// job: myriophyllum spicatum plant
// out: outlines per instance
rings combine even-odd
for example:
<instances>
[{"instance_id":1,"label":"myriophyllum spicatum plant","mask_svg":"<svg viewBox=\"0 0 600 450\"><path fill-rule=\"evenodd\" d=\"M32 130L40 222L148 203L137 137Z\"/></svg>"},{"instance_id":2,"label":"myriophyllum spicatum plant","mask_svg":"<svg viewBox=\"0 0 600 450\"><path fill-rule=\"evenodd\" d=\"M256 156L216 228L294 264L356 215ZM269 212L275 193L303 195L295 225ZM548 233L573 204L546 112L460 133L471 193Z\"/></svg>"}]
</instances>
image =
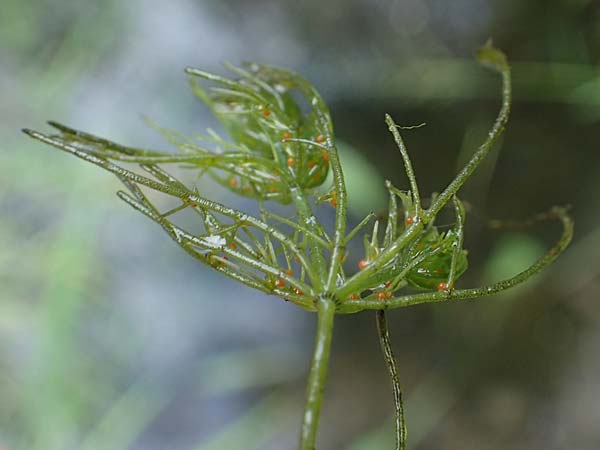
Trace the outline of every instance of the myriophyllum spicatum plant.
<instances>
[{"instance_id":1,"label":"myriophyllum spicatum plant","mask_svg":"<svg viewBox=\"0 0 600 450\"><path fill-rule=\"evenodd\" d=\"M477 148L467 164L448 185L423 206L413 168L400 133L400 128L388 114L384 119L403 158L409 189L404 191L387 182L389 205L385 220L369 214L353 229L347 230L347 192L328 107L313 86L299 75L284 69L251 63L242 68L227 66L234 76L232 80L188 67L193 92L210 108L230 137L227 141L211 130L204 136L186 137L172 131L158 128L179 150L173 154L125 146L51 121L54 135L24 129L26 134L115 174L127 189L118 193L119 198L161 226L176 243L197 260L250 287L281 298L317 315L315 346L308 378L306 403L300 434L299 450L314 450L335 315L375 310L381 346L392 382L396 422L396 449L405 448L406 431L398 373L389 340L385 311L416 304L479 298L500 292L525 281L556 259L571 241L573 224L563 208L556 207L544 216L558 219L563 225L563 235L552 249L525 270L507 279L486 286L462 289L454 286L467 267L467 254L462 245L466 210L456 193L484 159L504 129L509 115L511 96L510 70L504 55L488 43L478 53L478 61L502 76L502 107L484 142ZM208 176L233 193L258 201L257 215L249 214L204 197L194 184L185 183L164 168L173 164L194 170L198 176ZM356 272L348 274L344 267L348 242L364 232L365 253ZM325 201L335 208L335 224L328 230L317 218L313 209ZM202 230L192 232L175 223L175 217L184 210L196 214ZM453 225L443 231L434 224L435 218L447 204L455 211ZM164 194L175 203L164 211L146 195L150 190ZM267 209L276 203L293 205L294 217L283 217ZM124 167L120 163L139 168L138 172ZM208 82L212 87L206 89L198 81Z\"/></svg>"}]
</instances>

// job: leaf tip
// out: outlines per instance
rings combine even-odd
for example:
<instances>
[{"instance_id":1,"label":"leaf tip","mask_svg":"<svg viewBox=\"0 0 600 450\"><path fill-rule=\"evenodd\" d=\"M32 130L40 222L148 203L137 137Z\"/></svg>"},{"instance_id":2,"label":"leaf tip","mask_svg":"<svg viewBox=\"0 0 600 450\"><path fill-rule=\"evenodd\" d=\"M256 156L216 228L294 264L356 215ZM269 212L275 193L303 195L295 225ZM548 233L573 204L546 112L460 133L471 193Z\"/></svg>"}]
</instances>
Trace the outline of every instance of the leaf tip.
<instances>
[{"instance_id":1,"label":"leaf tip","mask_svg":"<svg viewBox=\"0 0 600 450\"><path fill-rule=\"evenodd\" d=\"M493 45L492 39L489 39L478 51L476 57L480 64L498 71L502 71L508 69L508 64L507 59L504 53Z\"/></svg>"}]
</instances>

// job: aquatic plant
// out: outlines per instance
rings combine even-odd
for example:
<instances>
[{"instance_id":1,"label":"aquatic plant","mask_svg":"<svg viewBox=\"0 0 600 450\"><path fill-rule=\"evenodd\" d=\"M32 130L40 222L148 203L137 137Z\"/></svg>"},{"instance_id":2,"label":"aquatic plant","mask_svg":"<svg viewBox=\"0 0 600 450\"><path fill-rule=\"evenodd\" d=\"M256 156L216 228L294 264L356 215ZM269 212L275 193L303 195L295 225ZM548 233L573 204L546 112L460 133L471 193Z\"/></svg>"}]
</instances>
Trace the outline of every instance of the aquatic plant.
<instances>
[{"instance_id":1,"label":"aquatic plant","mask_svg":"<svg viewBox=\"0 0 600 450\"><path fill-rule=\"evenodd\" d=\"M306 404L300 434L299 450L314 450L329 357L335 315L375 310L380 341L392 383L396 422L396 449L405 449L406 433L402 396L396 363L391 347L385 311L422 303L446 302L485 297L522 283L554 261L570 242L574 226L564 208L556 207L539 218L557 218L563 225L563 235L551 249L527 269L510 278L485 286L461 289L454 286L469 264L463 245L466 210L457 193L492 148L506 126L511 104L510 70L504 55L488 43L478 53L478 61L502 76L502 106L486 138L455 178L427 203L422 201L413 168L398 126L389 115L384 118L402 157L410 189L402 190L386 182L389 199L387 217L381 219L370 213L354 229L347 230L347 191L328 107L312 85L297 74L280 68L252 63L240 68L227 65L234 76L233 80L188 67L193 92L207 104L232 139L226 140L210 129L206 135L190 137L155 126L179 151L172 153L129 147L53 122L48 123L57 131L52 135L24 129L26 134L115 174L127 189L118 193L119 198L158 224L182 248L199 261L248 286L283 299L317 315L315 345L308 378ZM234 193L258 201L258 213L253 215L204 197L195 185L184 182L163 167L174 164L194 171L198 177L207 176ZM348 275L344 266L348 243L362 233L366 252L356 272ZM325 201L335 208L335 224L331 230L321 223L313 211ZM176 216L185 210L196 214L203 230L192 232L177 224ZM435 219L446 205L451 205L455 218L452 227L443 229L435 225ZM157 191L175 202L171 208L162 211L146 192ZM290 218L275 214L269 206L275 203L292 205L296 213ZM213 84L210 88L203 87L199 80ZM136 165L138 172L123 166Z\"/></svg>"}]
</instances>

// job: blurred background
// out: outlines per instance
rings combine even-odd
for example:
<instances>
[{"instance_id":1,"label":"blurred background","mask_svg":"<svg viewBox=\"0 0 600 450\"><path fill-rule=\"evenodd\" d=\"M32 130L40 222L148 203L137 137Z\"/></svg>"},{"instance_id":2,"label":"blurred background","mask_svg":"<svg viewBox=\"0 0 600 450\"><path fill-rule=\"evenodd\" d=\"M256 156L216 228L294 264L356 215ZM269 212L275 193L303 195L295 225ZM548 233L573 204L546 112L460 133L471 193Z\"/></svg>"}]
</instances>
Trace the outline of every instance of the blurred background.
<instances>
[{"instance_id":1,"label":"blurred background","mask_svg":"<svg viewBox=\"0 0 600 450\"><path fill-rule=\"evenodd\" d=\"M471 204L466 241L471 267L459 285L475 286L513 274L534 261L560 233L557 225L547 222L530 229L491 232L485 225L489 218L524 219L553 205L571 204L577 230L572 246L550 269L518 289L478 302L416 307L390 312L392 335L405 389L410 449L466 450L519 449L597 450L600 446L600 135L600 2L593 0L334 0L324 1L206 0L68 2L64 0L2 0L0 15L0 449L4 450L146 450L295 449L316 318L280 300L257 293L205 268L184 253L161 230L113 196L120 184L113 176L23 136L22 127L46 130L45 120L53 119L126 144L165 149L169 146L141 120L144 115L169 128L195 134L216 123L189 91L182 68L189 65L224 73L220 63L253 60L295 69L314 83L330 105L350 186L351 220L355 223L370 210L383 211L387 201L382 186L386 178L406 189L400 158L382 120L387 111L402 125L428 124L404 133L424 196L444 187L486 134L499 107L499 78L474 63L472 55L489 37L508 54L514 73L514 110L506 135L461 194ZM375 334L374 313L338 318L318 449L379 450L392 448L392 409L390 388ZM349 261L354 266L363 252L358 242ZM207 196L224 198L217 188Z\"/></svg>"}]
</instances>

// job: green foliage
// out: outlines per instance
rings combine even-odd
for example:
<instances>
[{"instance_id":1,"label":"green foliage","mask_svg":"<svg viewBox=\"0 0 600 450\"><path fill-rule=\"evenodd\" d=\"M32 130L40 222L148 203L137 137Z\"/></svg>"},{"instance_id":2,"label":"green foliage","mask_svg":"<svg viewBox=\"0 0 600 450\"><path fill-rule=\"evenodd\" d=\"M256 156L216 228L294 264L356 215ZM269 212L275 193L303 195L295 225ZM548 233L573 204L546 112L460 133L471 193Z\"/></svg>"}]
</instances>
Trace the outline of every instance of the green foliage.
<instances>
[{"instance_id":1,"label":"green foliage","mask_svg":"<svg viewBox=\"0 0 600 450\"><path fill-rule=\"evenodd\" d=\"M407 273L406 278L411 285L418 288L431 290L436 289L443 283L447 282L453 262L454 248L458 245L458 238L457 234L454 230L450 230L441 235L436 228L432 228L429 232L425 234L413 245L412 250L409 255L409 261L418 257L423 258L423 261ZM454 279L458 279L466 270L468 265L466 250L461 249L457 260Z\"/></svg>"},{"instance_id":2,"label":"green foliage","mask_svg":"<svg viewBox=\"0 0 600 450\"><path fill-rule=\"evenodd\" d=\"M385 120L402 156L410 188L404 192L387 182L389 205L387 218L380 223L371 213L353 230L346 232L347 193L328 108L313 86L299 75L286 70L252 63L242 68L227 66L236 78L230 79L189 68L192 89L211 109L232 139L228 141L210 129L205 136L191 138L157 127L178 149L176 154L129 147L50 121L57 134L49 135L24 129L30 136L116 174L127 190L117 193L121 199L159 225L181 247L199 261L251 287L282 298L318 315L318 330L309 379L307 401L300 442L300 450L314 449L334 318L335 314L360 312L369 309L383 310L423 303L488 296L525 281L553 261L570 243L573 225L563 208L555 208L546 216L560 220L565 230L558 243L532 266L513 277L479 288L455 289L455 283L468 267L467 252L463 248L465 209L456 194L491 149L503 131L509 116L511 92L510 71L504 55L488 44L478 52L478 60L502 76L502 107L487 137L453 181L424 210L413 168L398 127L389 115ZM209 176L234 193L258 200L259 215L251 215L202 196L195 185L187 184L162 167L173 163L193 170L200 176ZM406 434L403 419L402 398L383 311L377 316L380 338L392 380L397 415L396 446L404 449ZM373 221L371 232L363 236L366 255L359 271L348 276L343 264L348 243ZM335 208L335 225L330 231L318 221L313 209L325 200ZM188 231L177 224L177 215L184 210L194 212L203 228L201 232ZM443 232L433 222L440 211L451 202L456 222ZM294 205L295 218L281 217L269 210L269 201ZM164 211L145 191L159 192L176 204ZM330 169L334 177L325 194L318 190L325 182ZM129 170L118 163L136 164L140 171ZM407 286L418 288L421 292L403 292ZM199 83L199 79L212 84L207 88Z\"/></svg>"},{"instance_id":3,"label":"green foliage","mask_svg":"<svg viewBox=\"0 0 600 450\"><path fill-rule=\"evenodd\" d=\"M235 147L228 145L241 155L246 153L261 158L242 166L230 165L223 168L229 179L216 178L224 185L238 194L264 200L273 200L283 203L290 203L290 186L296 185L304 191L319 186L325 181L329 167L326 150L320 145L325 131L319 128L319 115L323 113L330 122L328 111L316 109L317 105L309 103L312 93L306 82L291 72L282 69L251 63L243 69L226 65L239 79L231 80L193 69L186 70L192 75L191 82L193 92L208 105L235 143ZM218 84L207 92L197 81L196 76Z\"/></svg>"}]
</instances>

